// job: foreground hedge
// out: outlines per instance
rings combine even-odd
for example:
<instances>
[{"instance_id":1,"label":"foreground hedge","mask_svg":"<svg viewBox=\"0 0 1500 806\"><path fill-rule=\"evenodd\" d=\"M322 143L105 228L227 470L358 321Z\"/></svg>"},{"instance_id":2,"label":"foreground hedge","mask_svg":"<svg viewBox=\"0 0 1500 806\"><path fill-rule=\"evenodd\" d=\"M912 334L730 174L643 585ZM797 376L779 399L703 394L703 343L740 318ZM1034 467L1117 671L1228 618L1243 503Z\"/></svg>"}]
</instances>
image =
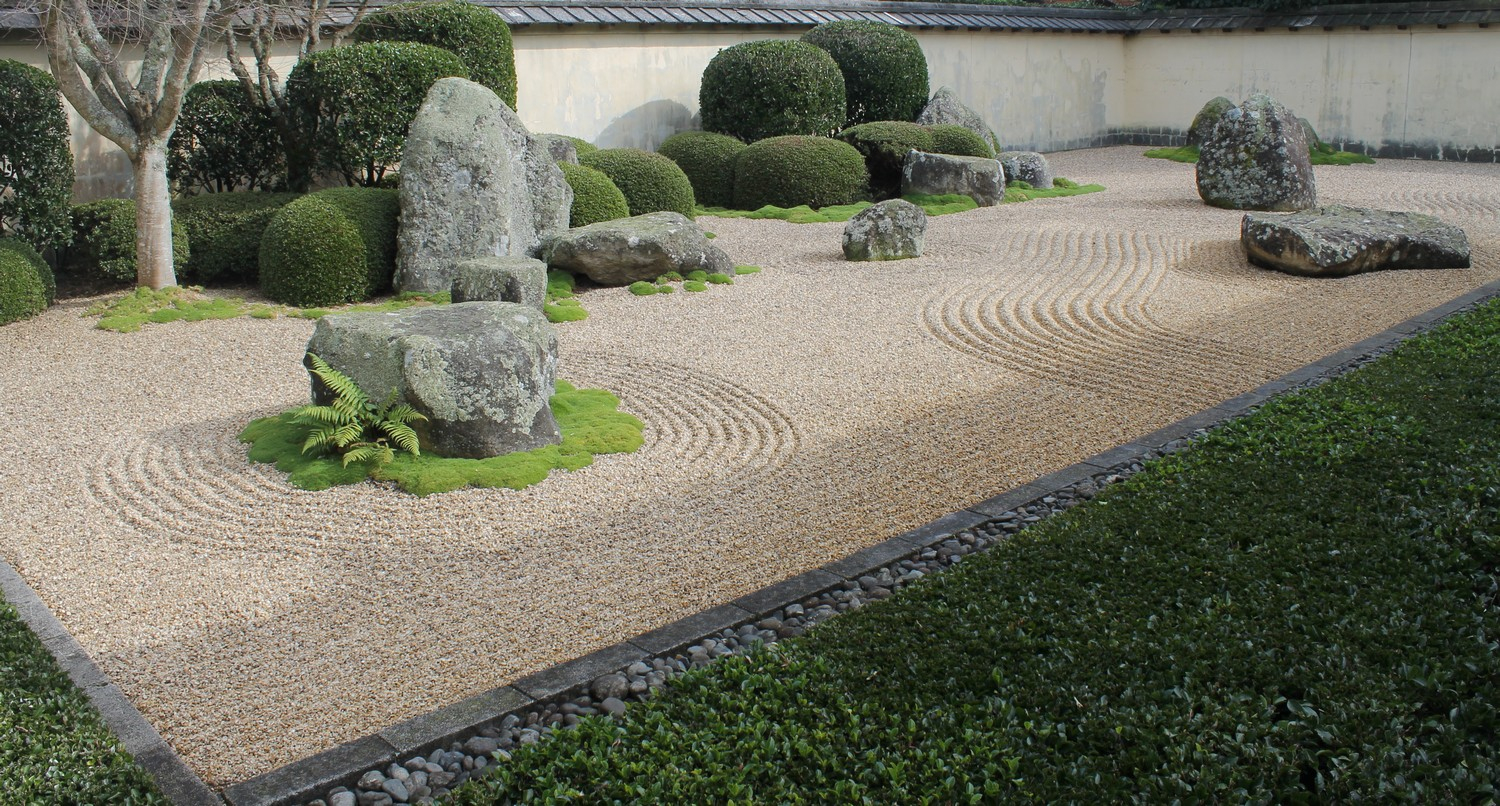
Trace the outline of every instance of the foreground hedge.
<instances>
[{"instance_id":1,"label":"foreground hedge","mask_svg":"<svg viewBox=\"0 0 1500 806\"><path fill-rule=\"evenodd\" d=\"M18 238L0 238L0 326L32 317L40 313L55 300L56 286L50 269L29 243Z\"/></svg>"},{"instance_id":2,"label":"foreground hedge","mask_svg":"<svg viewBox=\"0 0 1500 806\"><path fill-rule=\"evenodd\" d=\"M198 283L221 281L234 282L253 281L257 278L259 243L266 226L278 210L299 196L293 193L232 192L204 194L175 200L172 204L174 219L181 224L187 235L189 256L185 265L178 267L179 278Z\"/></svg>"},{"instance_id":3,"label":"foreground hedge","mask_svg":"<svg viewBox=\"0 0 1500 806\"><path fill-rule=\"evenodd\" d=\"M1274 403L1000 547L772 650L689 674L658 699L633 707L619 724L595 717L541 745L521 748L490 777L461 791L455 802L802 802L806 803L1029 802L1489 802L1500 770L1500 607L1496 607L1500 492L1500 303L1495 303L1339 381Z\"/></svg>"}]
</instances>

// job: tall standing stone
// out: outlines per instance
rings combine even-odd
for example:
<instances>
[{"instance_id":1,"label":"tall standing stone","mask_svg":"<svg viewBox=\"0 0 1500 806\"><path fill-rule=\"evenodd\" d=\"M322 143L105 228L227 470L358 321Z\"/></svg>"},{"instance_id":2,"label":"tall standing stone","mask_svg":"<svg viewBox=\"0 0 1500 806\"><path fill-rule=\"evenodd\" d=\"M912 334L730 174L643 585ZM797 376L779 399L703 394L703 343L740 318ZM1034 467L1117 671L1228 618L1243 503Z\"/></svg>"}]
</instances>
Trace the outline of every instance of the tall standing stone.
<instances>
[{"instance_id":1,"label":"tall standing stone","mask_svg":"<svg viewBox=\"0 0 1500 806\"><path fill-rule=\"evenodd\" d=\"M539 241L542 234L568 227L573 194L543 141L531 136L518 118L491 89L464 79L447 77L434 83L410 128L402 155L400 193L401 218L395 281L396 290L432 293L450 289L458 262L485 256L525 256Z\"/></svg>"},{"instance_id":2,"label":"tall standing stone","mask_svg":"<svg viewBox=\"0 0 1500 806\"><path fill-rule=\"evenodd\" d=\"M945 86L939 88L921 112L915 122L923 125L946 124L958 125L970 130L986 141L997 155L1002 150L994 132L977 112L959 100L953 90Z\"/></svg>"},{"instance_id":3,"label":"tall standing stone","mask_svg":"<svg viewBox=\"0 0 1500 806\"><path fill-rule=\"evenodd\" d=\"M1196 170L1198 193L1207 204L1220 208L1287 212L1305 209L1316 205L1316 185L1303 126L1292 112L1269 96L1256 93L1239 106L1224 113L1202 142Z\"/></svg>"}]
</instances>

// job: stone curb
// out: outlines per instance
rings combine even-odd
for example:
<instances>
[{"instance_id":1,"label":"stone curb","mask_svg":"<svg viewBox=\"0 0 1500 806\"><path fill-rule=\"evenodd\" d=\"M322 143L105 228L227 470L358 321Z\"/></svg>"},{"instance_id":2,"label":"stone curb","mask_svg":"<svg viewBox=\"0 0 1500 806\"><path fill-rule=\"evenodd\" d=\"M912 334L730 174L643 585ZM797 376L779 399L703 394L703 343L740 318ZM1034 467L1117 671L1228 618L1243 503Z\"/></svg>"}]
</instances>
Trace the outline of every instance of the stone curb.
<instances>
[{"instance_id":1,"label":"stone curb","mask_svg":"<svg viewBox=\"0 0 1500 806\"><path fill-rule=\"evenodd\" d=\"M787 606L858 580L862 575L916 554L996 517L1148 456L1168 445L1254 409L1279 394L1333 376L1460 311L1500 293L1497 280L1396 325L1358 343L1177 422L823 566L621 642L226 788L222 802L182 761L89 658L9 565L0 560L0 588L105 716L108 725L175 804L186 806L227 803L233 806L281 806L314 800L336 786L353 786L363 773L468 737L512 714L521 714L560 695L585 689L597 676L621 670L638 660L672 653L694 643Z\"/></svg>"}]
</instances>

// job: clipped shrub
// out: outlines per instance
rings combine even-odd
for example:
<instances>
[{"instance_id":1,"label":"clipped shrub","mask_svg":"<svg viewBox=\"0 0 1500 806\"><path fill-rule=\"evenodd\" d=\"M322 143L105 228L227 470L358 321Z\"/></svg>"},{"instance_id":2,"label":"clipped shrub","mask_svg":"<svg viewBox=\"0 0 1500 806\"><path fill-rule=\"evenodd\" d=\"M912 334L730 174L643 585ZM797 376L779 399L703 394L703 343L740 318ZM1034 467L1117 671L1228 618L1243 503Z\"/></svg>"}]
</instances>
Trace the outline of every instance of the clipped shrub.
<instances>
[{"instance_id":1,"label":"clipped shrub","mask_svg":"<svg viewBox=\"0 0 1500 806\"><path fill-rule=\"evenodd\" d=\"M373 296L391 288L395 267L399 213L399 193L395 189L346 187L325 189L312 195L340 209L355 225L360 235L364 251L367 281L365 296Z\"/></svg>"},{"instance_id":2,"label":"clipped shrub","mask_svg":"<svg viewBox=\"0 0 1500 806\"><path fill-rule=\"evenodd\" d=\"M725 135L702 131L684 131L670 137L659 146L658 152L677 163L691 181L698 204L705 206L727 206L733 203L734 161L746 145L738 139Z\"/></svg>"},{"instance_id":3,"label":"clipped shrub","mask_svg":"<svg viewBox=\"0 0 1500 806\"><path fill-rule=\"evenodd\" d=\"M259 280L262 291L273 300L303 308L359 301L365 298L368 281L364 244L357 225L343 210L317 193L294 200L280 209L266 227L259 247Z\"/></svg>"},{"instance_id":4,"label":"clipped shrub","mask_svg":"<svg viewBox=\"0 0 1500 806\"><path fill-rule=\"evenodd\" d=\"M286 176L285 149L275 120L267 108L252 99L237 80L216 80L196 83L185 94L176 129L168 144L168 176L179 193L203 192L218 193L240 189L267 190L284 184Z\"/></svg>"},{"instance_id":5,"label":"clipped shrub","mask_svg":"<svg viewBox=\"0 0 1500 806\"><path fill-rule=\"evenodd\" d=\"M580 138L563 135L574 144L576 155L580 160L585 156L596 152L601 149L589 142Z\"/></svg>"},{"instance_id":6,"label":"clipped shrub","mask_svg":"<svg viewBox=\"0 0 1500 806\"><path fill-rule=\"evenodd\" d=\"M995 158L995 152L984 139L976 133L965 127L953 124L935 124L927 127L932 137L932 152L940 154L989 158Z\"/></svg>"},{"instance_id":7,"label":"clipped shrub","mask_svg":"<svg viewBox=\"0 0 1500 806\"><path fill-rule=\"evenodd\" d=\"M845 116L844 80L837 64L826 51L806 43L784 40L762 40L739 44L721 51L713 58L703 73L699 98L703 130L724 134L749 142L782 135L830 135L843 127Z\"/></svg>"},{"instance_id":8,"label":"clipped shrub","mask_svg":"<svg viewBox=\"0 0 1500 806\"><path fill-rule=\"evenodd\" d=\"M854 126L839 133L838 139L850 144L863 156L869 173L870 192L877 201L900 196L902 170L906 156L910 150L929 152L934 151L934 137L927 127L918 124L899 121L880 121Z\"/></svg>"},{"instance_id":9,"label":"clipped shrub","mask_svg":"<svg viewBox=\"0 0 1500 806\"><path fill-rule=\"evenodd\" d=\"M586 156L580 156L580 164L601 171L607 175L624 195L631 217L659 211L674 211L691 218L694 213L695 199L692 184L681 168L671 160L660 154L634 149L623 148L600 150Z\"/></svg>"},{"instance_id":10,"label":"clipped shrub","mask_svg":"<svg viewBox=\"0 0 1500 806\"><path fill-rule=\"evenodd\" d=\"M419 43L443 48L455 54L467 68L471 79L493 90L512 110L516 110L517 84L512 37L509 27L492 9L458 0L443 2L409 2L388 6L368 14L356 29L354 36L358 42L392 41Z\"/></svg>"},{"instance_id":11,"label":"clipped shrub","mask_svg":"<svg viewBox=\"0 0 1500 806\"><path fill-rule=\"evenodd\" d=\"M761 140L748 146L736 160L735 185L735 208L750 211L768 205L783 207L809 206L818 207L851 203L862 198L867 192L868 176L863 157L855 148L844 142L830 138L792 135Z\"/></svg>"},{"instance_id":12,"label":"clipped shrub","mask_svg":"<svg viewBox=\"0 0 1500 806\"><path fill-rule=\"evenodd\" d=\"M61 268L68 274L115 283L134 283L137 278L136 249L136 205L131 199L104 199L75 206L72 211L72 245L65 250ZM190 256L187 234L183 224L174 218L172 223L173 261L176 266L186 265Z\"/></svg>"},{"instance_id":13,"label":"clipped shrub","mask_svg":"<svg viewBox=\"0 0 1500 806\"><path fill-rule=\"evenodd\" d=\"M38 251L67 244L71 231L69 215L75 164L69 147L70 129L56 81L47 72L10 59L0 59L0 235L12 235L24 239Z\"/></svg>"},{"instance_id":14,"label":"clipped shrub","mask_svg":"<svg viewBox=\"0 0 1500 806\"><path fill-rule=\"evenodd\" d=\"M818 25L804 35L802 41L827 51L838 65L844 80L846 104L845 126L885 120L914 121L927 103L929 95L928 65L920 45L914 36L898 27L887 23L867 20L842 20Z\"/></svg>"},{"instance_id":15,"label":"clipped shrub","mask_svg":"<svg viewBox=\"0 0 1500 806\"><path fill-rule=\"evenodd\" d=\"M55 283L49 285L52 275L41 256L26 242L17 238L0 238L0 326L32 317L42 312L55 299Z\"/></svg>"},{"instance_id":16,"label":"clipped shrub","mask_svg":"<svg viewBox=\"0 0 1500 806\"><path fill-rule=\"evenodd\" d=\"M299 196L292 193L232 192L185 197L172 202L174 219L180 222L187 235L189 247L189 259L179 270L182 278L201 283L216 281L254 281L258 274L259 243L267 224L280 208Z\"/></svg>"},{"instance_id":17,"label":"clipped shrub","mask_svg":"<svg viewBox=\"0 0 1500 806\"><path fill-rule=\"evenodd\" d=\"M469 72L457 55L441 48L412 42L369 42L310 54L299 61L287 81L286 96L310 149L308 158L313 171L340 176L349 185L376 186L400 160L406 134L431 85L440 78L454 76L468 78Z\"/></svg>"},{"instance_id":18,"label":"clipped shrub","mask_svg":"<svg viewBox=\"0 0 1500 806\"><path fill-rule=\"evenodd\" d=\"M574 194L570 215L571 228L630 216L629 206L623 194L608 175L594 168L570 163L557 163Z\"/></svg>"}]
</instances>

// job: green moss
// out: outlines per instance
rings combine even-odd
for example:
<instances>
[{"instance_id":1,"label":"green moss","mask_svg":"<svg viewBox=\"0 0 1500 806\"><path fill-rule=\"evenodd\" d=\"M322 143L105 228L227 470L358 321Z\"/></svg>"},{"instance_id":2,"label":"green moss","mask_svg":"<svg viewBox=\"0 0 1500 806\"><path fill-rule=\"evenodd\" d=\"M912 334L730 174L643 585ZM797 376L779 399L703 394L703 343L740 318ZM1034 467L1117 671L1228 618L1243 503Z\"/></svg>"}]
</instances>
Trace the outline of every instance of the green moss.
<instances>
[{"instance_id":1,"label":"green moss","mask_svg":"<svg viewBox=\"0 0 1500 806\"><path fill-rule=\"evenodd\" d=\"M257 319L274 319L281 316L314 320L335 312L335 308L297 308L248 303L239 298L203 298L201 287L170 287L155 291L142 287L120 296L109 298L96 303L85 311L84 315L102 317L95 327L122 333L137 332L145 323L160 324L178 321L194 322L247 316ZM448 304L450 299L449 291L430 294L406 293L383 302L352 305L339 308L336 312L388 312L414 307Z\"/></svg>"},{"instance_id":2,"label":"green moss","mask_svg":"<svg viewBox=\"0 0 1500 806\"><path fill-rule=\"evenodd\" d=\"M1375 163L1374 159L1365 155L1338 151L1327 145L1310 147L1309 158L1312 165L1337 165L1368 164ZM1182 146L1153 149L1144 152L1145 157L1165 159L1183 163L1197 163L1199 156L1199 146Z\"/></svg>"},{"instance_id":3,"label":"green moss","mask_svg":"<svg viewBox=\"0 0 1500 806\"><path fill-rule=\"evenodd\" d=\"M761 267L750 265L740 265L735 267L735 273L738 275L745 275L758 273L762 270Z\"/></svg>"},{"instance_id":4,"label":"green moss","mask_svg":"<svg viewBox=\"0 0 1500 806\"><path fill-rule=\"evenodd\" d=\"M683 283L683 290L690 292L702 292L707 290L707 286L704 281L694 280L688 280Z\"/></svg>"},{"instance_id":5,"label":"green moss","mask_svg":"<svg viewBox=\"0 0 1500 806\"><path fill-rule=\"evenodd\" d=\"M694 281L703 282L707 281L709 275L706 271L700 270L696 270L688 273L686 276L686 281Z\"/></svg>"},{"instance_id":6,"label":"green moss","mask_svg":"<svg viewBox=\"0 0 1500 806\"><path fill-rule=\"evenodd\" d=\"M370 479L394 482L404 490L420 496L468 487L521 489L544 480L554 469L575 470L590 465L596 455L633 452L643 444L641 420L618 410L619 399L603 389L578 389L560 380L550 403L564 440L558 445L486 459L452 459L427 453L420 456L398 455L393 461L377 467L356 462L345 468L338 459L301 453L308 427L290 413L254 420L240 434L241 441L251 443L249 458L256 462L275 464L295 487L314 491Z\"/></svg>"},{"instance_id":7,"label":"green moss","mask_svg":"<svg viewBox=\"0 0 1500 806\"><path fill-rule=\"evenodd\" d=\"M789 208L767 205L757 209L748 211L719 208L700 208L696 213L701 216L713 216L729 218L768 219L782 220L791 223L836 223L845 222L861 211L871 206L870 202L863 201L844 205L829 205L817 210L805 205ZM929 216L955 213L975 209L978 205L968 196L953 194L931 196L911 193L903 198L921 207Z\"/></svg>"},{"instance_id":8,"label":"green moss","mask_svg":"<svg viewBox=\"0 0 1500 806\"><path fill-rule=\"evenodd\" d=\"M717 237L716 233L704 231L704 236L709 239L713 239Z\"/></svg>"},{"instance_id":9,"label":"green moss","mask_svg":"<svg viewBox=\"0 0 1500 806\"><path fill-rule=\"evenodd\" d=\"M672 282L680 282L685 279L681 274L675 271L670 271L658 277L656 281L658 284L662 284Z\"/></svg>"},{"instance_id":10,"label":"green moss","mask_svg":"<svg viewBox=\"0 0 1500 806\"><path fill-rule=\"evenodd\" d=\"M544 316L553 324L566 322L579 321L587 318L588 314L575 295L575 279L571 273L558 269L548 269L547 276L546 301L544 305Z\"/></svg>"},{"instance_id":11,"label":"green moss","mask_svg":"<svg viewBox=\"0 0 1500 806\"><path fill-rule=\"evenodd\" d=\"M657 285L657 294L670 294L675 292L675 288L673 286L665 284Z\"/></svg>"},{"instance_id":12,"label":"green moss","mask_svg":"<svg viewBox=\"0 0 1500 806\"><path fill-rule=\"evenodd\" d=\"M632 294L638 296L646 296L658 294L658 288L656 284L644 281L637 281L632 283L628 287L628 291Z\"/></svg>"},{"instance_id":13,"label":"green moss","mask_svg":"<svg viewBox=\"0 0 1500 806\"><path fill-rule=\"evenodd\" d=\"M733 278L726 274L720 273L713 273L708 275L706 279L708 283L720 285L729 285L734 283Z\"/></svg>"},{"instance_id":14,"label":"green moss","mask_svg":"<svg viewBox=\"0 0 1500 806\"><path fill-rule=\"evenodd\" d=\"M1164 159L1182 163L1194 163L1198 162L1199 150L1198 146L1182 146L1180 147L1167 147L1148 150L1144 153L1145 157Z\"/></svg>"},{"instance_id":15,"label":"green moss","mask_svg":"<svg viewBox=\"0 0 1500 806\"><path fill-rule=\"evenodd\" d=\"M1055 180L1053 189L1038 189L1008 188L1005 193L1003 203L1015 203L1047 198L1060 198L1098 192L1105 190L1104 186L1096 184L1081 185L1071 182L1066 186L1057 184Z\"/></svg>"}]
</instances>

